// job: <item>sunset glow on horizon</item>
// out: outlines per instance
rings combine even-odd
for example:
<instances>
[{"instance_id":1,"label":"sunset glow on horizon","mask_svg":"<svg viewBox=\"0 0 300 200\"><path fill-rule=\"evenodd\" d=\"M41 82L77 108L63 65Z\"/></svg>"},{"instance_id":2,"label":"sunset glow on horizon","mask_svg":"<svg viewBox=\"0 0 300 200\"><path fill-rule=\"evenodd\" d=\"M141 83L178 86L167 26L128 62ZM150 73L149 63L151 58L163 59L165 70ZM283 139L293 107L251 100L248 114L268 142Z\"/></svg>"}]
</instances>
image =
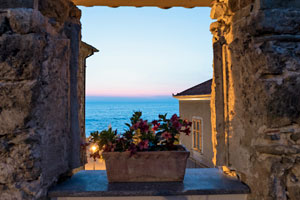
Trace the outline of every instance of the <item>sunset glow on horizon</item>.
<instances>
[{"instance_id":1,"label":"sunset glow on horizon","mask_svg":"<svg viewBox=\"0 0 300 200\"><path fill-rule=\"evenodd\" d=\"M87 43L97 48L100 52L87 59L86 88L86 96L130 97L171 96L182 91L207 80L212 78L212 36L209 30L210 23L212 22L209 17L210 8L196 8L192 9L174 8L166 10L155 8L135 8L127 7L117 8L97 7L89 8L81 7L82 13L82 40Z\"/></svg>"},{"instance_id":2,"label":"sunset glow on horizon","mask_svg":"<svg viewBox=\"0 0 300 200\"><path fill-rule=\"evenodd\" d=\"M115 90L117 91L112 91L105 93L107 92L98 91L94 92L92 91L88 91L86 95L89 96L96 96L113 97L144 97L161 96L172 96L172 93L169 93L165 92L159 93L156 91L150 91L146 92L144 91L140 91L134 90L136 91L131 91L125 92L127 91L120 91L122 92Z\"/></svg>"}]
</instances>

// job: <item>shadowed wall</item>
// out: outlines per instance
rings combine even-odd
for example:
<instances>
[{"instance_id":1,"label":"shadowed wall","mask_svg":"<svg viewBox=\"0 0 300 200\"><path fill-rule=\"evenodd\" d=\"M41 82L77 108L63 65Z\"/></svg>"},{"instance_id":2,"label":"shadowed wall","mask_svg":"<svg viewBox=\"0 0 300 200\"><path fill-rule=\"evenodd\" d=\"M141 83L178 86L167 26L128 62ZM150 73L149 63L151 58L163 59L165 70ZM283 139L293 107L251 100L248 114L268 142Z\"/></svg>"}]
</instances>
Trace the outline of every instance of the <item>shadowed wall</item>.
<instances>
[{"instance_id":1,"label":"shadowed wall","mask_svg":"<svg viewBox=\"0 0 300 200\"><path fill-rule=\"evenodd\" d=\"M79 110L77 94L77 86L78 82L77 75L78 67L79 47L81 28L80 20L81 12L69 1L32 1L28 0L24 1L2 1L0 6L0 120L0 199L39 199L45 197L48 189L60 176L69 172L73 169L81 166L80 155Z\"/></svg>"},{"instance_id":2,"label":"shadowed wall","mask_svg":"<svg viewBox=\"0 0 300 200\"><path fill-rule=\"evenodd\" d=\"M298 199L300 195L300 108L299 100L300 96L299 90L300 86L300 61L299 57L300 43L300 5L299 1L290 0L284 1L277 0L273 1L265 0L219 0L212 6L211 17L218 20L211 25L211 30L214 36L213 40L214 50L214 77L212 99L212 119L215 156L215 165L225 165L236 171L242 181L249 185L252 193L247 199Z\"/></svg>"}]
</instances>

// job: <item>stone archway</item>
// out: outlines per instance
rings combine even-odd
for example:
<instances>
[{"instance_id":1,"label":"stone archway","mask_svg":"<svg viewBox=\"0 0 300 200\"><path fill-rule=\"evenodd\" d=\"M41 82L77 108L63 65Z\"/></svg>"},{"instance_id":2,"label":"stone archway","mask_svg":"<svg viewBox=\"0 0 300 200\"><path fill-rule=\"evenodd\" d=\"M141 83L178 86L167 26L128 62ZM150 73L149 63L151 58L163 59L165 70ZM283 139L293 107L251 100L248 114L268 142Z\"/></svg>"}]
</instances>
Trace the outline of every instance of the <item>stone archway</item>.
<instances>
[{"instance_id":1,"label":"stone archway","mask_svg":"<svg viewBox=\"0 0 300 200\"><path fill-rule=\"evenodd\" d=\"M255 0L216 0L211 3L212 9L211 17L217 20L211 26L214 50L214 80L212 90L212 107L213 143L215 147L215 165L224 165L236 172L242 180L250 186L252 192L248 199L296 199L300 194L300 119L299 94L300 82L299 73L300 31L300 2L292 0L283 1ZM79 105L75 100L78 96L79 51L81 38L80 11L68 0L24 0L0 0L0 160L0 199L36 199L45 197L49 187L63 175L80 166L80 154L73 154L74 129L78 124ZM162 1L143 0L144 4L155 2L153 5L164 8L175 6L191 7L200 6L195 3L211 1L178 1L174 0ZM133 1L124 1L133 6L144 6ZM118 1L113 1L118 3L106 6L124 6ZM87 2L108 2L104 0L91 0ZM192 2L196 4L188 4L183 2ZM73 2L83 2L78 0Z\"/></svg>"}]
</instances>

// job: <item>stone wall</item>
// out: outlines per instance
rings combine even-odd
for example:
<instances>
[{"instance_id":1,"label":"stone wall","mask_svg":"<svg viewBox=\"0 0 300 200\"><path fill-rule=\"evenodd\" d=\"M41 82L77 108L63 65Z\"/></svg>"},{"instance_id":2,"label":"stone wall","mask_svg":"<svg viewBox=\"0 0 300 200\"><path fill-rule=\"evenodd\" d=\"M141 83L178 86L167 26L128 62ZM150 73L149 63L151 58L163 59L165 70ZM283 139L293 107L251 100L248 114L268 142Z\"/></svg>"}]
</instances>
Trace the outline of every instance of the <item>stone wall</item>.
<instances>
[{"instance_id":1,"label":"stone wall","mask_svg":"<svg viewBox=\"0 0 300 200\"><path fill-rule=\"evenodd\" d=\"M77 88L78 94L77 92L79 108L78 118L79 116L80 137L81 144L82 144L86 143L85 122L85 103L86 95L85 97L86 91L86 87L85 89L86 83L86 59L91 56L96 52L98 52L98 50L92 46L84 42L80 43L79 64L79 68L77 76L78 84L77 83ZM83 148L80 148L81 161L81 165L84 166L87 162L86 152L86 148L81 147Z\"/></svg>"},{"instance_id":2,"label":"stone wall","mask_svg":"<svg viewBox=\"0 0 300 200\"><path fill-rule=\"evenodd\" d=\"M214 134L215 160L215 165L225 165L236 171L242 181L249 185L252 192L247 199L299 199L300 193L300 97L300 8L300 2L292 0L216 0L212 8L211 17L217 20L211 26L211 30L214 36L214 79L212 101L212 125ZM225 117L223 121L215 118ZM214 105L221 105L217 109Z\"/></svg>"},{"instance_id":3,"label":"stone wall","mask_svg":"<svg viewBox=\"0 0 300 200\"><path fill-rule=\"evenodd\" d=\"M77 168L81 166L80 153L81 151L80 146L81 142L80 131L80 124L79 114L80 108L78 92L78 84L82 84L78 78L79 68L80 40L81 42L81 22L80 24L81 11L69 0L57 0L53 1L49 0L39 0L38 9L44 16L48 18L48 21L52 26L57 31L61 34L60 37L64 37L68 38L70 46L70 50L69 77L69 102L68 107L69 113L69 125L70 131L69 133L70 143L68 147L69 151L69 164L72 169Z\"/></svg>"},{"instance_id":4,"label":"stone wall","mask_svg":"<svg viewBox=\"0 0 300 200\"><path fill-rule=\"evenodd\" d=\"M79 119L71 115L78 113L77 97L71 95L77 87L76 78L77 74L80 36L80 12L73 4L66 0L16 1L13 5L11 0L1 0L0 5L0 138L0 199L40 199L45 198L48 188L58 180L60 176L75 168L80 167L80 154L74 154L73 148L78 149L80 140L80 135L78 131L78 145L74 141L74 136L77 132L70 127L78 127Z\"/></svg>"}]
</instances>

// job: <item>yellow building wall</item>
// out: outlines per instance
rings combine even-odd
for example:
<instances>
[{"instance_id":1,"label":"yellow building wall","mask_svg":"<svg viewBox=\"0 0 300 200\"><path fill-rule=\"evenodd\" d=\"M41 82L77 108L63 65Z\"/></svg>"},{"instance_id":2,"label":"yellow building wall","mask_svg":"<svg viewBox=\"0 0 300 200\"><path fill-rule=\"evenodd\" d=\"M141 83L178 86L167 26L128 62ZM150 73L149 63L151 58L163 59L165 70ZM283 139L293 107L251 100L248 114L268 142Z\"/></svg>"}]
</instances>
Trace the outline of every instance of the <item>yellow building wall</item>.
<instances>
[{"instance_id":1,"label":"yellow building wall","mask_svg":"<svg viewBox=\"0 0 300 200\"><path fill-rule=\"evenodd\" d=\"M195 150L193 150L193 145L192 147L193 138L192 133L188 136L181 134L180 139L180 143L184 145L191 153L191 158L198 162L205 165L209 167L213 167L214 166L212 160L213 157L212 142L211 119L210 102L209 100L191 100L193 101L183 100L185 101L180 100L179 103L179 108L180 116L182 119L186 119L190 121L192 121L193 117L198 117L202 118L203 129L202 130L203 136L202 134L203 140L203 152L201 153Z\"/></svg>"}]
</instances>

